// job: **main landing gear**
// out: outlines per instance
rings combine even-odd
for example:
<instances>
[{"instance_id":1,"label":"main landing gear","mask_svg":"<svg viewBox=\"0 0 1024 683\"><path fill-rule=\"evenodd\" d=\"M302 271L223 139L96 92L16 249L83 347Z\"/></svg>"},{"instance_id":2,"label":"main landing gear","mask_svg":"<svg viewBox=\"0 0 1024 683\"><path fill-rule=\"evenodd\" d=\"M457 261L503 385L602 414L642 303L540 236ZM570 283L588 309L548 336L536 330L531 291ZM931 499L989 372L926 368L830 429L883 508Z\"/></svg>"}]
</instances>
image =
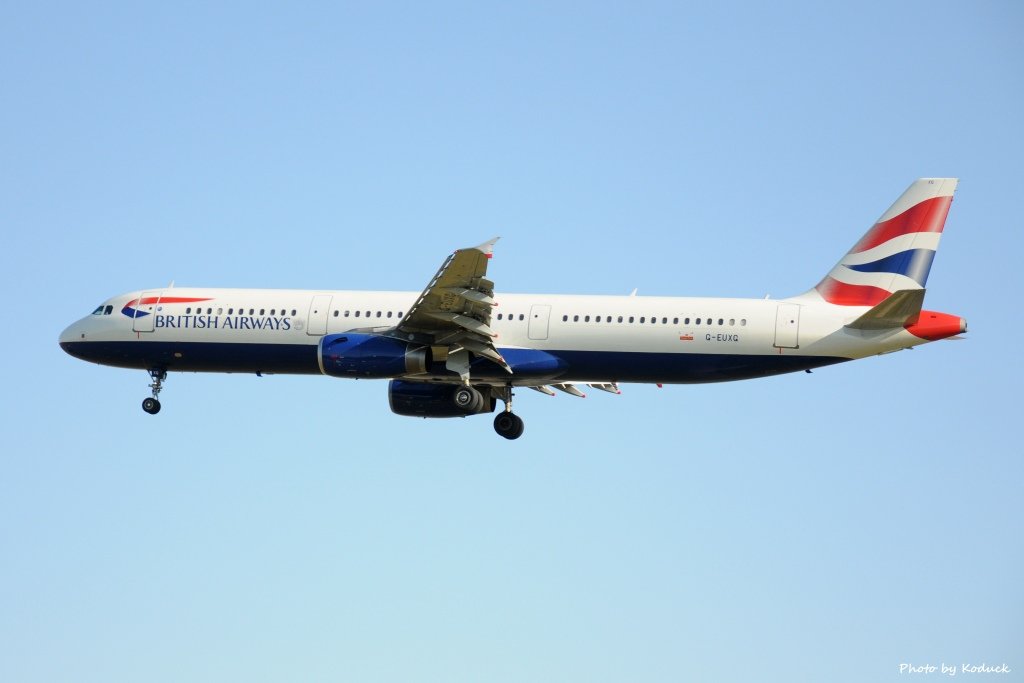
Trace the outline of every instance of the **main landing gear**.
<instances>
[{"instance_id":1,"label":"main landing gear","mask_svg":"<svg viewBox=\"0 0 1024 683\"><path fill-rule=\"evenodd\" d=\"M494 428L497 434L507 439L512 440L519 438L524 433L524 422L520 417L512 412L512 399L513 395L512 388L510 385L503 388L503 394L501 397L505 404L505 410L498 414L494 420Z\"/></svg>"},{"instance_id":2,"label":"main landing gear","mask_svg":"<svg viewBox=\"0 0 1024 683\"><path fill-rule=\"evenodd\" d=\"M145 412L149 414L156 414L161 410L161 405L158 396L162 389L162 384L167 375L166 370L160 369L149 369L148 372L153 382L149 385L152 391L152 397L144 399L142 403L142 407Z\"/></svg>"},{"instance_id":3,"label":"main landing gear","mask_svg":"<svg viewBox=\"0 0 1024 683\"><path fill-rule=\"evenodd\" d=\"M454 393L452 399L456 406L460 409L471 415L483 412L485 400L480 391L470 386L459 386Z\"/></svg>"}]
</instances>

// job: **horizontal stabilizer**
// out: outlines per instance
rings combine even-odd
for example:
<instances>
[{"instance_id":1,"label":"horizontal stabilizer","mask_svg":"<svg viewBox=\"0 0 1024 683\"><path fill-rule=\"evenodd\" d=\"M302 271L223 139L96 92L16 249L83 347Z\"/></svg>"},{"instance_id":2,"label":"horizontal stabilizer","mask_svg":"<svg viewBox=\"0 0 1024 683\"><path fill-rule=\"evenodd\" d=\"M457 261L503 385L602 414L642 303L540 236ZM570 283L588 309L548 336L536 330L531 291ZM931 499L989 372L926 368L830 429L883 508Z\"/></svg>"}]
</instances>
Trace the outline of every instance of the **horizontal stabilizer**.
<instances>
[{"instance_id":1,"label":"horizontal stabilizer","mask_svg":"<svg viewBox=\"0 0 1024 683\"><path fill-rule=\"evenodd\" d=\"M902 327L915 324L920 316L926 289L898 290L845 327L862 330L882 330Z\"/></svg>"}]
</instances>

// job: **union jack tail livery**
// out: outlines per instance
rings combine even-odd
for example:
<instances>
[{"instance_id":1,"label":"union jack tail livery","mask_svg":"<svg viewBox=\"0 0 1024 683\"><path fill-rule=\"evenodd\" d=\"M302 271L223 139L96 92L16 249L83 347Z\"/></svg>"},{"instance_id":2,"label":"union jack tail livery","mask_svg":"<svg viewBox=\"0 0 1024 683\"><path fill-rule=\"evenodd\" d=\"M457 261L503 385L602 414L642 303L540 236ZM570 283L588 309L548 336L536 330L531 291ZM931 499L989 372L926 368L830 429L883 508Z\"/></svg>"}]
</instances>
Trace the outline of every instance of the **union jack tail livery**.
<instances>
[{"instance_id":1,"label":"union jack tail livery","mask_svg":"<svg viewBox=\"0 0 1024 683\"><path fill-rule=\"evenodd\" d=\"M958 180L954 178L922 178L913 183L814 289L828 303L846 306L876 306L896 291L924 289Z\"/></svg>"}]
</instances>

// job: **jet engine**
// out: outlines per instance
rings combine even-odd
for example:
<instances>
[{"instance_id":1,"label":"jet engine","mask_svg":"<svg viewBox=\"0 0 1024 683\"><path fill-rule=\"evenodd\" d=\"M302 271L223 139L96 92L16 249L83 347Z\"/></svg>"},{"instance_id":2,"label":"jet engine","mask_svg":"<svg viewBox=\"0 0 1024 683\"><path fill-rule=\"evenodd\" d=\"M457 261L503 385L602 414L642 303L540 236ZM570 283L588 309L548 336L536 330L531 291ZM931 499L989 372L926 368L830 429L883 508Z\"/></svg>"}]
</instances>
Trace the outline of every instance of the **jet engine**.
<instances>
[{"instance_id":1,"label":"jet engine","mask_svg":"<svg viewBox=\"0 0 1024 683\"><path fill-rule=\"evenodd\" d=\"M491 394L489 388L482 392L472 387L462 385L392 380L389 384L388 394L391 410L398 415L429 418L462 417L474 414L489 413L495 410L496 400Z\"/></svg>"},{"instance_id":2,"label":"jet engine","mask_svg":"<svg viewBox=\"0 0 1024 683\"><path fill-rule=\"evenodd\" d=\"M323 374L336 377L363 378L384 378L425 373L427 368L427 348L417 347L397 339L371 334L344 333L327 335L321 338L318 347L318 361Z\"/></svg>"}]
</instances>

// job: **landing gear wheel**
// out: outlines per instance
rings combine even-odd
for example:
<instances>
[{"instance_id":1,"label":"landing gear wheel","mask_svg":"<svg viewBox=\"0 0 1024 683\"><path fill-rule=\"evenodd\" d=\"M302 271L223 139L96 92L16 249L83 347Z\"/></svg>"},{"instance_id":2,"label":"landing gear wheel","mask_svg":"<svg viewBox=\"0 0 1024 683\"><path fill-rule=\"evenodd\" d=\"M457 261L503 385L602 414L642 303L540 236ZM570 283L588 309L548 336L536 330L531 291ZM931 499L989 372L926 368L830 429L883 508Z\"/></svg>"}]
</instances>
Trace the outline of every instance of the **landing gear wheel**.
<instances>
[{"instance_id":1,"label":"landing gear wheel","mask_svg":"<svg viewBox=\"0 0 1024 683\"><path fill-rule=\"evenodd\" d=\"M142 403L143 410L149 414L156 414L160 411L161 407L158 397L162 389L162 385L167 375L166 370L159 368L151 368L147 371L153 382L149 385L152 391L152 397L145 399Z\"/></svg>"},{"instance_id":2,"label":"landing gear wheel","mask_svg":"<svg viewBox=\"0 0 1024 683\"><path fill-rule=\"evenodd\" d=\"M462 386L457 388L453 394L452 399L456 406L468 414L472 414L481 412L484 400L480 392L471 387L466 386Z\"/></svg>"},{"instance_id":3,"label":"landing gear wheel","mask_svg":"<svg viewBox=\"0 0 1024 683\"><path fill-rule=\"evenodd\" d=\"M524 428L524 422L520 417L509 411L505 411L497 415L494 421L494 430L501 436L507 439L512 440L519 438L523 434Z\"/></svg>"}]
</instances>

